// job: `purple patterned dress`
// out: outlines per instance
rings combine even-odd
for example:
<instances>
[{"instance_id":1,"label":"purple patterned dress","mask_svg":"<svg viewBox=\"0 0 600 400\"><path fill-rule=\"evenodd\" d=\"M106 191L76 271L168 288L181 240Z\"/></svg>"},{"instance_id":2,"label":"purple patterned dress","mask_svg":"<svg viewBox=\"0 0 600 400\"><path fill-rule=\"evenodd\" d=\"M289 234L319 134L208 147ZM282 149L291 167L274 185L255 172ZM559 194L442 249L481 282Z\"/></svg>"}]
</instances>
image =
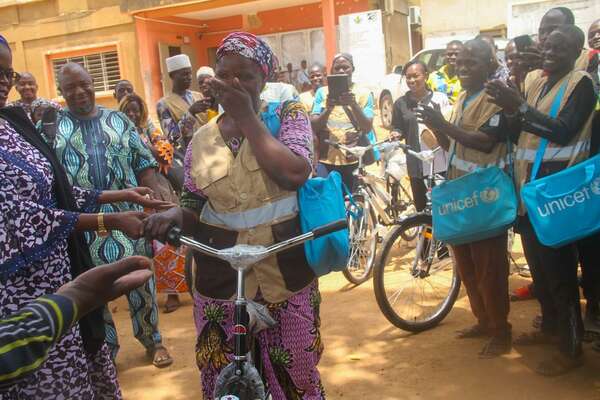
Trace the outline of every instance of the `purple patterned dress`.
<instances>
[{"instance_id":1,"label":"purple patterned dress","mask_svg":"<svg viewBox=\"0 0 600 400\"><path fill-rule=\"evenodd\" d=\"M31 145L4 120L0 120L0 318L10 315L21 307L40 296L54 292L71 279L70 262L67 252L67 237L73 231L79 214L56 209L53 191L54 177L51 166L41 153ZM121 394L117 381L115 368L111 361L106 344L93 356L85 353L78 325L75 325L69 334L65 335L50 352L48 359L33 375L4 392L0 392L0 399L121 399ZM74 195L82 213L96 206L98 192L74 188Z\"/></svg>"},{"instance_id":2,"label":"purple patterned dress","mask_svg":"<svg viewBox=\"0 0 600 400\"><path fill-rule=\"evenodd\" d=\"M326 398L317 367L324 349L320 333L321 320L319 312L321 300L317 279L314 281L281 303L269 303L259 294L253 300L267 306L270 314L278 324L274 327L260 332L257 336L263 362L263 372L267 388L274 400L321 400ZM201 373L203 393L205 399L212 398L216 379L220 372L233 358L234 343L233 332L234 302L204 297L194 289L194 317L198 335L196 346L196 361ZM278 140L296 154L304 158L312 165L313 144L309 118L300 102L290 101L280 105L269 113L262 114L263 122L273 132L276 128ZM191 176L191 168L193 161L192 146L188 146L185 162L185 184L181 201L182 206L199 212L204 194L196 186ZM241 141L229 141L228 148L236 155L241 145ZM276 124L268 124L273 121L271 115L278 115Z\"/></svg>"}]
</instances>

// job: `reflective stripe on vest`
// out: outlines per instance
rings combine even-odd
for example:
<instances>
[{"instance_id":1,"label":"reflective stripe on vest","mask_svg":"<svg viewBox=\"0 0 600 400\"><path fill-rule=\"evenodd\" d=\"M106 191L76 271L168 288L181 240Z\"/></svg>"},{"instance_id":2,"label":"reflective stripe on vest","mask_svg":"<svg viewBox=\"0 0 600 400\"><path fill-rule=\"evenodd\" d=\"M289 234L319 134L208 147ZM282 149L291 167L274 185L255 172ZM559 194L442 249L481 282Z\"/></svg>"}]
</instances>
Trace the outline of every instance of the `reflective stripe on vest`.
<instances>
[{"instance_id":1,"label":"reflective stripe on vest","mask_svg":"<svg viewBox=\"0 0 600 400\"><path fill-rule=\"evenodd\" d=\"M464 160L454 156L450 165L460 171L469 173L479 168L486 168L492 166L497 166L501 169L505 169L503 168L510 163L508 154L506 159L500 159L497 163L493 163L486 165L482 165L472 162Z\"/></svg>"},{"instance_id":2,"label":"reflective stripe on vest","mask_svg":"<svg viewBox=\"0 0 600 400\"><path fill-rule=\"evenodd\" d=\"M561 147L547 147L543 156L543 161L561 161L570 160L573 155L588 151L590 148L590 140L582 140L573 145ZM533 163L535 160L537 150L519 148L516 153L516 159Z\"/></svg>"},{"instance_id":3,"label":"reflective stripe on vest","mask_svg":"<svg viewBox=\"0 0 600 400\"><path fill-rule=\"evenodd\" d=\"M213 210L208 202L204 207L200 216L200 220L208 224L225 226L230 229L240 231L254 228L261 225L265 225L282 218L295 215L299 210L297 196L295 195L264 205L260 207L244 211L231 213L220 213Z\"/></svg>"}]
</instances>

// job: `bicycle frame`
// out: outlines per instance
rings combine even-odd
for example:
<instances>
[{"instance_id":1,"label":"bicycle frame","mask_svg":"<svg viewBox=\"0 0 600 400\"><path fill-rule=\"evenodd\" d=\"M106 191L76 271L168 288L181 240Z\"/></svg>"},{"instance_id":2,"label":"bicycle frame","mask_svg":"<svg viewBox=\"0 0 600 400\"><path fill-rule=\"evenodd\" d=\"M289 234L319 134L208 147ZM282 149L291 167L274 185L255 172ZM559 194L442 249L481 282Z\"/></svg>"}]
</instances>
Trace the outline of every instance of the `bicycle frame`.
<instances>
[{"instance_id":1,"label":"bicycle frame","mask_svg":"<svg viewBox=\"0 0 600 400\"><path fill-rule=\"evenodd\" d=\"M377 223L385 226L389 226L399 222L396 218L393 213L389 212L391 205L393 210L394 205L396 199L389 193L380 187L387 187L388 183L384 177L378 176L366 170L363 159L365 154L369 151L376 149L386 152L390 152L405 146L398 142L391 142L387 140L372 144L368 146L360 146L350 147L337 143L326 140L327 143L359 159L359 164L354 174L358 181L358 185L356 192L363 196L366 202L372 205L377 217ZM417 153L408 148L404 149L415 157L423 161L428 161L433 158L435 151ZM397 181L401 191L409 197L408 192L401 183Z\"/></svg>"},{"instance_id":2,"label":"bicycle frame","mask_svg":"<svg viewBox=\"0 0 600 400\"><path fill-rule=\"evenodd\" d=\"M168 235L167 242L176 247L184 244L196 251L228 262L232 268L237 271L237 279L234 318L234 329L233 333L235 341L234 355L235 373L236 377L242 377L244 373L244 364L250 361L248 357L247 341L249 320L247 309L248 302L245 296L245 273L256 263L278 253L317 238L346 228L348 222L344 219L322 226L311 231L269 246L237 245L233 247L219 250L185 236L181 236L181 231L177 228L172 228Z\"/></svg>"}]
</instances>

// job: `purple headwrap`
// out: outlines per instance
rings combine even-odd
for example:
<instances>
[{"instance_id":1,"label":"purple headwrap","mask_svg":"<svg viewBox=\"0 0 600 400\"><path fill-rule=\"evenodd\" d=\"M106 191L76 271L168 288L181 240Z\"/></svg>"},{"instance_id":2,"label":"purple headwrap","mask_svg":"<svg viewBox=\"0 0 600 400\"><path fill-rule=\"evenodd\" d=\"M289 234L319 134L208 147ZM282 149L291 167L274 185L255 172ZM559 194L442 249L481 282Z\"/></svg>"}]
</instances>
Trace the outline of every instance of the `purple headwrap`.
<instances>
[{"instance_id":1,"label":"purple headwrap","mask_svg":"<svg viewBox=\"0 0 600 400\"><path fill-rule=\"evenodd\" d=\"M261 68L265 80L269 80L278 69L279 63L277 58L267 43L262 39L248 32L235 32L228 35L221 43L216 53L217 60L228 54L235 54L249 59L257 63Z\"/></svg>"}]
</instances>

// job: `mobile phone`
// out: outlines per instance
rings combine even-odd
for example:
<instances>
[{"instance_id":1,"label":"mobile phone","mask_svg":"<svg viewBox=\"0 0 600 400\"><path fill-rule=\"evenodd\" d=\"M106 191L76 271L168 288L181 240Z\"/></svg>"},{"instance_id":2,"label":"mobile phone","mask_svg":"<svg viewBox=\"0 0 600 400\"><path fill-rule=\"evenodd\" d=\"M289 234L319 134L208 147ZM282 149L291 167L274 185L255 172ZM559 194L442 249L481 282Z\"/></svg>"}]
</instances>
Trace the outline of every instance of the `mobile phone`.
<instances>
[{"instance_id":1,"label":"mobile phone","mask_svg":"<svg viewBox=\"0 0 600 400\"><path fill-rule=\"evenodd\" d=\"M348 75L342 74L336 74L332 75L327 76L328 83L329 97L335 100L338 100L341 94L346 93L350 91L349 84L349 79Z\"/></svg>"},{"instance_id":2,"label":"mobile phone","mask_svg":"<svg viewBox=\"0 0 600 400\"><path fill-rule=\"evenodd\" d=\"M532 39L529 35L522 35L514 38L515 48L516 46L517 51L522 52L526 51L526 50L534 45L534 43Z\"/></svg>"}]
</instances>

